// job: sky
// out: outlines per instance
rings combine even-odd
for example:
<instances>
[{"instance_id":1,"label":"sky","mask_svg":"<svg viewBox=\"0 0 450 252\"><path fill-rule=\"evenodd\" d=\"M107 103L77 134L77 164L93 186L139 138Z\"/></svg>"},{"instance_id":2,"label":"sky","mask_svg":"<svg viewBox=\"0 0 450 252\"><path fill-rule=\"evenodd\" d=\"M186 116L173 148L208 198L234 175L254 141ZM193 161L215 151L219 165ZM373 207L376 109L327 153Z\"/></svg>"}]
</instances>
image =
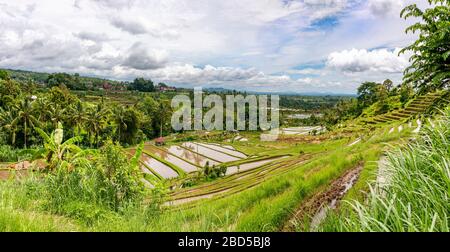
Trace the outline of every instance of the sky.
<instances>
[{"instance_id":1,"label":"sky","mask_svg":"<svg viewBox=\"0 0 450 252\"><path fill-rule=\"evenodd\" d=\"M405 67L409 65L408 54L397 55L400 50L414 41L417 35L405 34L404 29L414 21L400 18L399 12L407 4L416 3L423 8L427 5L425 0L195 0L20 0L0 0L0 68L5 68L49 72L64 72L122 80L132 80L138 76L180 87L218 87L250 91L283 92L355 93L358 85L365 81L381 81L388 78L399 84Z\"/></svg>"}]
</instances>

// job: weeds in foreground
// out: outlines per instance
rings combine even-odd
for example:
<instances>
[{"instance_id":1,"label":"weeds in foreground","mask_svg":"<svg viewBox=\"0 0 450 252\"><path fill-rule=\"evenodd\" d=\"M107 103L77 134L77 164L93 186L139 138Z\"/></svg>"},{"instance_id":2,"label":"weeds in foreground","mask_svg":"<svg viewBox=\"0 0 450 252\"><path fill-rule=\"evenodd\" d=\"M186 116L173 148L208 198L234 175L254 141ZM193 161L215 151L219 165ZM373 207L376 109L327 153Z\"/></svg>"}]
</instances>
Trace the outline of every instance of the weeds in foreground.
<instances>
[{"instance_id":1,"label":"weeds in foreground","mask_svg":"<svg viewBox=\"0 0 450 252\"><path fill-rule=\"evenodd\" d=\"M372 183L366 202L362 203L358 201L347 201L340 211L329 216L322 226L322 231L381 231L410 232L421 231L425 232L438 231L449 232L450 201L450 110L447 110L435 127L427 127L419 138L404 149L399 149L389 153L386 171L389 176L388 183L382 186Z\"/></svg>"}]
</instances>

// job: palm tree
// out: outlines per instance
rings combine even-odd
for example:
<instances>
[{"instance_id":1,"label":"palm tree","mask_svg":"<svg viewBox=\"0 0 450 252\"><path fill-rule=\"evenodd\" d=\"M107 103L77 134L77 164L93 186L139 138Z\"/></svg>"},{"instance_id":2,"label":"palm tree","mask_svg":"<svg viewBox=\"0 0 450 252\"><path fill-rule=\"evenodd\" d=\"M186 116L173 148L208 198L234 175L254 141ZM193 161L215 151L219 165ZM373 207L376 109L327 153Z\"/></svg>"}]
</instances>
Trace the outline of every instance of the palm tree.
<instances>
[{"instance_id":1,"label":"palm tree","mask_svg":"<svg viewBox=\"0 0 450 252\"><path fill-rule=\"evenodd\" d=\"M105 120L107 116L107 110L103 108L102 104L98 104L95 108L89 110L87 114L86 127L88 131L89 135L89 139L90 138L94 137L94 140L98 148L98 136L104 126Z\"/></svg>"},{"instance_id":2,"label":"palm tree","mask_svg":"<svg viewBox=\"0 0 450 252\"><path fill-rule=\"evenodd\" d=\"M121 141L121 133L126 130L128 126L126 122L126 112L123 106L116 106L113 110L113 119L116 125L117 129L118 137L119 141Z\"/></svg>"},{"instance_id":3,"label":"palm tree","mask_svg":"<svg viewBox=\"0 0 450 252\"><path fill-rule=\"evenodd\" d=\"M49 116L55 130L58 126L58 123L63 122L66 118L66 109L61 107L58 105L54 106L51 106L48 112L49 114Z\"/></svg>"},{"instance_id":4,"label":"palm tree","mask_svg":"<svg viewBox=\"0 0 450 252\"><path fill-rule=\"evenodd\" d=\"M15 145L17 126L14 122L14 121L17 117L14 111L10 110L7 111L1 108L0 109L0 129L5 132L8 132L10 136L11 141L10 141L13 146Z\"/></svg>"},{"instance_id":5,"label":"palm tree","mask_svg":"<svg viewBox=\"0 0 450 252\"><path fill-rule=\"evenodd\" d=\"M163 133L163 128L167 118L170 118L171 108L171 107L167 101L165 101L161 100L159 104L158 108L155 112L155 116L159 123L160 131L160 137L162 137Z\"/></svg>"},{"instance_id":6,"label":"palm tree","mask_svg":"<svg viewBox=\"0 0 450 252\"><path fill-rule=\"evenodd\" d=\"M37 110L38 116L38 120L42 122L45 121L50 120L50 114L49 112L52 106L48 99L47 99L44 97L40 97L34 102L37 108L40 108Z\"/></svg>"},{"instance_id":7,"label":"palm tree","mask_svg":"<svg viewBox=\"0 0 450 252\"><path fill-rule=\"evenodd\" d=\"M24 146L26 150L27 148L27 136L28 126L32 126L33 127L38 124L39 124L39 121L35 118L34 113L34 109L32 105L32 102L27 98L25 98L13 107L17 110L17 116L13 122L16 126L20 122L23 126L24 130L23 135L24 133Z\"/></svg>"},{"instance_id":8,"label":"palm tree","mask_svg":"<svg viewBox=\"0 0 450 252\"><path fill-rule=\"evenodd\" d=\"M76 105L71 107L69 115L70 116L69 120L71 125L75 126L76 130L73 131L75 136L75 131L78 136L79 134L80 136L82 127L87 120L87 116L85 108L80 100Z\"/></svg>"}]
</instances>

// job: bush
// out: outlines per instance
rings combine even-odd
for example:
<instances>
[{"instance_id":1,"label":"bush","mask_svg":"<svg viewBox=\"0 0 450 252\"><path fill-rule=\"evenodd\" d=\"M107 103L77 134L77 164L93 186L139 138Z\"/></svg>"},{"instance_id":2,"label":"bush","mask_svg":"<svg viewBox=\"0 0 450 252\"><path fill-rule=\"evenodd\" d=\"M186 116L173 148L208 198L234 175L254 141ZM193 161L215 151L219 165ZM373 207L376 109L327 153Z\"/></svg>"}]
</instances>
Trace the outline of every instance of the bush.
<instances>
[{"instance_id":1,"label":"bush","mask_svg":"<svg viewBox=\"0 0 450 252\"><path fill-rule=\"evenodd\" d=\"M17 162L23 160L27 160L31 159L34 154L34 153L38 151L36 149L32 149L24 150L15 149L8 145L0 145L0 162Z\"/></svg>"},{"instance_id":2,"label":"bush","mask_svg":"<svg viewBox=\"0 0 450 252\"><path fill-rule=\"evenodd\" d=\"M203 169L203 176L208 179L214 179L225 176L227 169L227 167L223 165L215 166L210 167L208 162Z\"/></svg>"},{"instance_id":3,"label":"bush","mask_svg":"<svg viewBox=\"0 0 450 252\"><path fill-rule=\"evenodd\" d=\"M17 151L12 148L11 146L7 145L1 145L0 148L0 162L14 162L18 160L18 155Z\"/></svg>"},{"instance_id":4,"label":"bush","mask_svg":"<svg viewBox=\"0 0 450 252\"><path fill-rule=\"evenodd\" d=\"M101 178L100 178L103 185L102 191L104 192L107 199L106 203L111 207L116 210L125 205L129 204L140 203L143 198L145 190L144 183L140 180L143 178L137 161L142 152L143 145L141 145L134 158L136 160L130 163L122 147L118 144L114 144L110 141L105 144L100 151L98 159L94 162Z\"/></svg>"},{"instance_id":5,"label":"bush","mask_svg":"<svg viewBox=\"0 0 450 252\"><path fill-rule=\"evenodd\" d=\"M89 158L83 159L86 162L80 162L81 159L74 159L74 157L83 155L83 152L63 154L63 157L72 157L71 160L54 161L51 169L46 169L46 173L39 179L29 181L27 187L30 188L30 195L34 195L35 198L44 199L44 208L52 212L69 216L79 219L89 225L94 223L97 219L101 219L108 216L108 210L119 213L126 209L132 207L140 207L146 191L143 183L138 161L143 148L142 143L133 159L129 160L123 148L118 144L109 141L97 152L89 154ZM50 142L53 136L48 138Z\"/></svg>"}]
</instances>

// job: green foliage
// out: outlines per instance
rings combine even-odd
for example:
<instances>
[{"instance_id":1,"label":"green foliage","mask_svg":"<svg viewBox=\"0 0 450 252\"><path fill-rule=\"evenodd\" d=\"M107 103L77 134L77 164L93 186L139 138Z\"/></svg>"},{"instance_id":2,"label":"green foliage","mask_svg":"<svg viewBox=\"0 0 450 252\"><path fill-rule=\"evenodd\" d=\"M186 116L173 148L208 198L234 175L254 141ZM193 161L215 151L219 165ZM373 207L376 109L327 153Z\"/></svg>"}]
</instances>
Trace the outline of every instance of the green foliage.
<instances>
[{"instance_id":1,"label":"green foliage","mask_svg":"<svg viewBox=\"0 0 450 252\"><path fill-rule=\"evenodd\" d=\"M418 141L409 145L406 149L398 149L390 153L385 173L389 179L385 186L372 185L368 198L366 202L353 201L347 202L340 214L332 216L326 221L322 227L324 231L377 231L410 232L415 231L424 232L439 231L446 232L450 230L449 216L450 152L450 110L448 110L442 119L436 123L436 128L428 127Z\"/></svg>"},{"instance_id":2,"label":"green foliage","mask_svg":"<svg viewBox=\"0 0 450 252\"><path fill-rule=\"evenodd\" d=\"M0 80L9 80L10 78L9 73L5 70L1 70L0 68Z\"/></svg>"},{"instance_id":3,"label":"green foliage","mask_svg":"<svg viewBox=\"0 0 450 252\"><path fill-rule=\"evenodd\" d=\"M215 166L210 166L208 162L202 170L202 175L204 178L213 180L214 179L225 176L227 169L227 167L223 165Z\"/></svg>"},{"instance_id":4,"label":"green foliage","mask_svg":"<svg viewBox=\"0 0 450 252\"><path fill-rule=\"evenodd\" d=\"M100 156L95 160L95 167L101 171L102 180L105 185L104 192L108 201L108 205L116 210L128 204L140 203L143 198L145 190L142 180L142 173L139 168L139 163L138 161L143 149L143 143L138 147L134 156L130 162L121 146L112 142L108 142L105 146L100 149Z\"/></svg>"},{"instance_id":5,"label":"green foliage","mask_svg":"<svg viewBox=\"0 0 450 252\"><path fill-rule=\"evenodd\" d=\"M70 216L89 224L101 218L106 218L108 211L121 211L125 208L133 206L140 206L145 193L145 188L143 183L138 161L143 149L142 143L130 161L120 145L109 142L97 153L84 151L72 143L81 140L77 137L62 142L63 132L57 130L49 136L40 129L36 129L45 140L45 148L44 155L47 161L46 173L43 179L32 181L35 185L29 188L37 188L36 196L45 198L45 208L50 211Z\"/></svg>"},{"instance_id":6,"label":"green foliage","mask_svg":"<svg viewBox=\"0 0 450 252\"><path fill-rule=\"evenodd\" d=\"M406 104L410 99L413 96L414 92L414 91L411 85L406 83L403 83L400 88L399 92L400 96L400 101L402 104Z\"/></svg>"},{"instance_id":7,"label":"green foliage","mask_svg":"<svg viewBox=\"0 0 450 252\"><path fill-rule=\"evenodd\" d=\"M30 152L22 150L17 149L13 149L11 146L7 145L0 145L0 162L15 162L32 158L32 154Z\"/></svg>"},{"instance_id":8,"label":"green foliage","mask_svg":"<svg viewBox=\"0 0 450 252\"><path fill-rule=\"evenodd\" d=\"M80 79L75 76L65 73L56 73L54 74L50 74L47 79L47 86L51 88L56 86L57 87L63 85L72 90L86 90L84 83L80 83Z\"/></svg>"},{"instance_id":9,"label":"green foliage","mask_svg":"<svg viewBox=\"0 0 450 252\"><path fill-rule=\"evenodd\" d=\"M413 54L410 58L412 65L405 70L404 82L413 84L415 88L419 88L420 92L425 93L437 89L448 87L450 83L450 0L429 0L431 7L422 11L416 4L409 5L402 10L401 16L406 19L410 18L419 19L419 21L407 28L406 32L419 33L419 38L412 44L404 48L401 52L411 51Z\"/></svg>"},{"instance_id":10,"label":"green foliage","mask_svg":"<svg viewBox=\"0 0 450 252\"><path fill-rule=\"evenodd\" d=\"M132 107L125 108L122 106L116 106L113 111L112 117L116 125L116 133L120 142L127 144L134 144L137 139L137 135L142 124L143 113L137 110Z\"/></svg>"},{"instance_id":11,"label":"green foliage","mask_svg":"<svg viewBox=\"0 0 450 252\"><path fill-rule=\"evenodd\" d=\"M143 92L154 92L155 90L155 88L153 83L151 80L147 80L143 78L137 78L130 84L130 88L133 90L135 90Z\"/></svg>"}]
</instances>

